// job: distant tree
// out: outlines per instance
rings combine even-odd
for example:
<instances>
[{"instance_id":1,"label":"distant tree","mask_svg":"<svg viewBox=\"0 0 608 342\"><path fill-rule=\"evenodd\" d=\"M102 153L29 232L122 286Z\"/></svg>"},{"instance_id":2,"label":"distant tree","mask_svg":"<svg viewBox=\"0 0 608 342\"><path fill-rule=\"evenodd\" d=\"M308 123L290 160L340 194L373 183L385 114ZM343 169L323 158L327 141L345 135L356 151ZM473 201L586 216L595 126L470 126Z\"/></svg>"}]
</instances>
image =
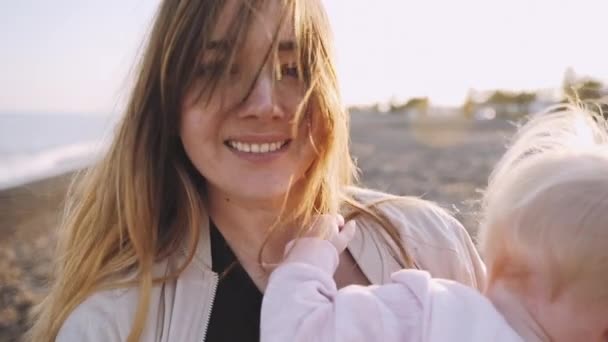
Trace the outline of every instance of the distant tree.
<instances>
[{"instance_id":1,"label":"distant tree","mask_svg":"<svg viewBox=\"0 0 608 342\"><path fill-rule=\"evenodd\" d=\"M525 104L530 103L536 100L538 94L534 93L520 92L522 93L516 94L515 98L518 103L523 103Z\"/></svg>"},{"instance_id":2,"label":"distant tree","mask_svg":"<svg viewBox=\"0 0 608 342\"><path fill-rule=\"evenodd\" d=\"M428 97L420 97L416 98L412 98L405 103L405 108L428 108L429 104L429 100Z\"/></svg>"},{"instance_id":3,"label":"distant tree","mask_svg":"<svg viewBox=\"0 0 608 342\"><path fill-rule=\"evenodd\" d=\"M497 115L511 117L525 115L530 111L530 106L537 98L537 94L532 92L515 92L496 90L485 102L485 104L492 107L496 110Z\"/></svg>"},{"instance_id":4,"label":"distant tree","mask_svg":"<svg viewBox=\"0 0 608 342\"><path fill-rule=\"evenodd\" d=\"M465 118L470 119L474 117L475 113L475 109L477 105L477 104L471 95L469 93L466 98L461 108L461 110Z\"/></svg>"},{"instance_id":5,"label":"distant tree","mask_svg":"<svg viewBox=\"0 0 608 342\"><path fill-rule=\"evenodd\" d=\"M396 104L395 101L392 101L390 109L391 112L402 112L415 111L422 115L426 115L430 106L430 102L428 97L417 97L410 99L404 103L400 104Z\"/></svg>"},{"instance_id":6,"label":"distant tree","mask_svg":"<svg viewBox=\"0 0 608 342\"><path fill-rule=\"evenodd\" d=\"M579 99L584 101L585 100L593 100L600 99L602 95L601 93L603 88L603 84L596 80L591 79L585 81L576 88L578 95Z\"/></svg>"},{"instance_id":7,"label":"distant tree","mask_svg":"<svg viewBox=\"0 0 608 342\"><path fill-rule=\"evenodd\" d=\"M513 103L514 98L514 94L505 91L497 90L486 100L486 103L491 104L500 104L500 105L504 104Z\"/></svg>"},{"instance_id":8,"label":"distant tree","mask_svg":"<svg viewBox=\"0 0 608 342\"><path fill-rule=\"evenodd\" d=\"M572 68L568 68L565 73L562 88L564 96L564 101L578 100L583 101L600 99L602 97L602 93L604 86L600 81L595 79L586 77L584 78L578 78L576 74Z\"/></svg>"},{"instance_id":9,"label":"distant tree","mask_svg":"<svg viewBox=\"0 0 608 342\"><path fill-rule=\"evenodd\" d=\"M564 81L563 88L564 98L562 102L580 101L590 104L586 107L601 114L608 119L608 105L606 102L606 92L604 84L598 80L592 78L574 79L569 79L568 82Z\"/></svg>"},{"instance_id":10,"label":"distant tree","mask_svg":"<svg viewBox=\"0 0 608 342\"><path fill-rule=\"evenodd\" d=\"M403 107L403 109L408 110L416 110L419 114L424 116L428 114L428 111L430 107L430 102L428 97L420 97L416 98L413 98L407 101Z\"/></svg>"},{"instance_id":11,"label":"distant tree","mask_svg":"<svg viewBox=\"0 0 608 342\"><path fill-rule=\"evenodd\" d=\"M535 93L522 92L520 93L515 95L515 101L517 104L519 108L519 112L522 113L528 113L530 109L530 105L537 99L537 94Z\"/></svg>"}]
</instances>

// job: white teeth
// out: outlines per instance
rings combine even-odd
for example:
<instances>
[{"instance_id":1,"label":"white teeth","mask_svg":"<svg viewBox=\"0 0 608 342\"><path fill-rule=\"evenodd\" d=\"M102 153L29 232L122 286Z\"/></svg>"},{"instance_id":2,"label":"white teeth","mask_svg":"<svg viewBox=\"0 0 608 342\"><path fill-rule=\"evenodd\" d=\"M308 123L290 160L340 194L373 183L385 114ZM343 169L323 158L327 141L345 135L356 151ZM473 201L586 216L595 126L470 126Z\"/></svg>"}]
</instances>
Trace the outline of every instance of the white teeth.
<instances>
[{"instance_id":1,"label":"white teeth","mask_svg":"<svg viewBox=\"0 0 608 342\"><path fill-rule=\"evenodd\" d=\"M228 144L233 148L237 150L242 152L253 153L264 153L273 152L278 150L284 146L288 142L286 141L268 143L256 144L251 144L242 142L234 141L229 141Z\"/></svg>"}]
</instances>

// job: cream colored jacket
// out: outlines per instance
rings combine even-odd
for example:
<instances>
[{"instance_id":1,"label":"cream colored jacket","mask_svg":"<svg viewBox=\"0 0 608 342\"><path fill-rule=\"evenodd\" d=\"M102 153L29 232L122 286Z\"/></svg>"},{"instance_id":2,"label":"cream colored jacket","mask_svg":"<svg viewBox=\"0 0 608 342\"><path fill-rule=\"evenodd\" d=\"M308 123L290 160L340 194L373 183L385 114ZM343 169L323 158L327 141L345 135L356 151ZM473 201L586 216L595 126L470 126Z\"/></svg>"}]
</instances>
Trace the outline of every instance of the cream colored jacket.
<instances>
[{"instance_id":1,"label":"cream colored jacket","mask_svg":"<svg viewBox=\"0 0 608 342\"><path fill-rule=\"evenodd\" d=\"M429 272L435 277L450 279L481 289L485 281L485 268L469 236L460 223L434 204L419 199L394 196L394 200L384 201L377 206L391 222L399 228L404 243L420 268ZM204 341L219 276L212 271L210 244L208 226L204 224L194 260L176 280L153 287L147 321L142 337L142 341L175 342ZM137 305L138 291L135 287L95 293L78 306L67 318L57 336L57 341L125 341L130 331ZM369 281L374 284L388 283L392 273L402 268L381 236L381 230L375 222L362 216L357 218L357 234L347 248ZM352 188L353 196L365 204L373 203L390 195L374 191ZM155 272L162 274L170 270L172 263L166 261L155 266Z\"/></svg>"}]
</instances>

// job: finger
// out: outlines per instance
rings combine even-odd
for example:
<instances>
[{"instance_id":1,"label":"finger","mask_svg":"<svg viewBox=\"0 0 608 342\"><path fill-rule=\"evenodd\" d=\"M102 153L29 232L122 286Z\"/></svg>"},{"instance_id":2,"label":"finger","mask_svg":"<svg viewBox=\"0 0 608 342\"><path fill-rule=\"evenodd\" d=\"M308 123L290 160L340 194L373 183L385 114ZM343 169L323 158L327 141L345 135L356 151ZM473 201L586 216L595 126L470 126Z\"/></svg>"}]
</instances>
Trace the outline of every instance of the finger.
<instances>
[{"instance_id":1,"label":"finger","mask_svg":"<svg viewBox=\"0 0 608 342\"><path fill-rule=\"evenodd\" d=\"M351 241L354 236L356 232L356 221L352 220L348 222L347 222L342 229L339 234L340 238L347 244Z\"/></svg>"},{"instance_id":2,"label":"finger","mask_svg":"<svg viewBox=\"0 0 608 342\"><path fill-rule=\"evenodd\" d=\"M340 232L330 240L336 249L338 253L342 253L346 248L354 236L355 232L355 221L349 221L344 227L341 232Z\"/></svg>"},{"instance_id":3,"label":"finger","mask_svg":"<svg viewBox=\"0 0 608 342\"><path fill-rule=\"evenodd\" d=\"M344 217L342 215L338 214L337 213L336 218L337 224L340 228L344 226L345 222Z\"/></svg>"}]
</instances>

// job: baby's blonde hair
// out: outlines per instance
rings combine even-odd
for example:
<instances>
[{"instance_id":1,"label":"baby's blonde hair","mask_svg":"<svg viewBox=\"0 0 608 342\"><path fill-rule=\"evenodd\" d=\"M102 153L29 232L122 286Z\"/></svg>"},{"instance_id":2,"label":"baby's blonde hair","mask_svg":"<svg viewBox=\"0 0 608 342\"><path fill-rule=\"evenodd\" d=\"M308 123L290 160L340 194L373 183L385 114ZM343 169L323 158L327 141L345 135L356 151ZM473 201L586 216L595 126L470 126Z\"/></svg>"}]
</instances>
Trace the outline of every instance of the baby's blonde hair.
<instances>
[{"instance_id":1,"label":"baby's blonde hair","mask_svg":"<svg viewBox=\"0 0 608 342\"><path fill-rule=\"evenodd\" d=\"M489 281L525 275L540 270L549 277L551 296L558 296L564 288L574 289L595 299L608 297L608 133L606 121L580 105L560 105L533 117L516 134L513 142L492 173L483 200L483 216L479 234L480 250L488 267Z\"/></svg>"}]
</instances>

